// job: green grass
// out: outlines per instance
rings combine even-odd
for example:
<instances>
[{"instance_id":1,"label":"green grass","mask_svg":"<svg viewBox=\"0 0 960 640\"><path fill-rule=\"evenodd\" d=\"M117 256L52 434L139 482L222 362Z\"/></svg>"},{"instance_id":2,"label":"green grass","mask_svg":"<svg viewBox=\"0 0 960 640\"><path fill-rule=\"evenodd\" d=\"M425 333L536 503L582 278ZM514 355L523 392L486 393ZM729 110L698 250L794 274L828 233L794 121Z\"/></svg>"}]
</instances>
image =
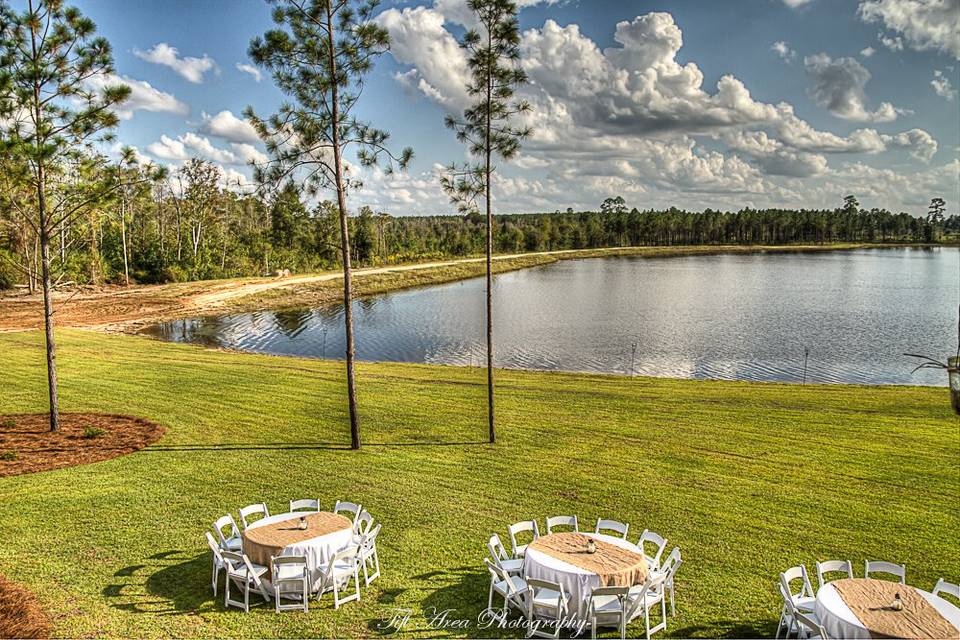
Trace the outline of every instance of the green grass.
<instances>
[{"instance_id":1,"label":"green grass","mask_svg":"<svg viewBox=\"0 0 960 640\"><path fill-rule=\"evenodd\" d=\"M218 352L130 337L66 330L59 335L63 410L129 413L160 422L169 428L163 439L142 451L106 462L0 480L0 573L33 589L53 615L56 636L267 637L376 635L378 624L397 607L413 609L405 635L463 635L464 631L428 629L423 612L450 608L473 618L485 604L488 580L482 564L487 536L520 519L575 512L587 525L600 515L630 521L633 537L649 526L683 549L684 563L678 576L678 617L670 621L669 636L772 636L779 610L775 586L777 572L792 564L830 558L853 559L859 573L866 557L907 563L908 582L930 589L938 577L960 578L960 432L944 389L731 383L505 371L499 374L499 443L485 445L482 370L405 364L362 364L358 373L365 448L349 452L341 363ZM276 512L297 496L361 501L384 526L379 545L384 576L363 593L363 601L333 610L328 596L308 614L225 611L209 592L209 557L201 534L218 515L263 499ZM46 399L40 333L0 334L0 414L42 410Z\"/></svg>"}]
</instances>

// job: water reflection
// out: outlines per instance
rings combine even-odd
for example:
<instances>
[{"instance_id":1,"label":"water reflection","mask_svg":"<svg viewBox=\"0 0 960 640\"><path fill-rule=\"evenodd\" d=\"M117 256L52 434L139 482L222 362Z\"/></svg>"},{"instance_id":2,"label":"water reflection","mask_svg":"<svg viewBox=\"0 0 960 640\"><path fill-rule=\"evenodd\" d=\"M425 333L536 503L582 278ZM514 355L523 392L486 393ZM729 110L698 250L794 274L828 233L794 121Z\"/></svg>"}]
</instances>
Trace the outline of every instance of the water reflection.
<instances>
[{"instance_id":1,"label":"water reflection","mask_svg":"<svg viewBox=\"0 0 960 640\"><path fill-rule=\"evenodd\" d=\"M808 381L889 384L947 384L943 372L923 371L911 375L911 363L901 353L918 352L943 357L955 351L960 251L953 249L888 249L816 254L754 254L658 259L618 258L571 261L496 276L494 283L497 366L537 369L591 371L694 378L800 381L803 376L805 348L809 348ZM368 297L354 303L357 356L364 360L422 362L480 366L485 360L483 278ZM309 310L254 313L171 322L152 327L146 332L166 340L269 353L341 358L345 350L341 304Z\"/></svg>"}]
</instances>

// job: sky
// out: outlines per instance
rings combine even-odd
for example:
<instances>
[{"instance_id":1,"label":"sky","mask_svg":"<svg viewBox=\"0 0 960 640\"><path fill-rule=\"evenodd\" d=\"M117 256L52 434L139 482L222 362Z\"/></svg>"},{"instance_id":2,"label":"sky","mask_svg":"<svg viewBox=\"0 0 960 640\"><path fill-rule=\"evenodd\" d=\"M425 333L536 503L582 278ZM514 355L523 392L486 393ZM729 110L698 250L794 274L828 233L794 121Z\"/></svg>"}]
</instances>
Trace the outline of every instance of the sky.
<instances>
[{"instance_id":1,"label":"sky","mask_svg":"<svg viewBox=\"0 0 960 640\"><path fill-rule=\"evenodd\" d=\"M845 194L854 193L863 205L923 215L932 196L945 197L950 213L958 212L960 188L960 0L660 0L520 0L521 62L531 81L518 92L534 107L524 122L534 129L517 159L499 163L493 198L498 213L597 209L605 197L620 195L634 207L738 210L743 207L819 208L839 206ZM265 161L264 148L241 114L248 105L267 116L285 99L265 71L256 67L246 54L250 40L272 27L269 5L261 0L149 1L83 0L76 3L114 46L116 75L134 90L121 115L117 144L134 146L144 159L177 168L189 157L202 157L222 166L225 184L248 188L252 172L248 163ZM382 1L375 19L391 33L391 50L376 61L357 114L390 134L393 148L413 147L415 158L408 170L394 175L354 166L354 177L364 185L348 195L353 210L365 205L399 216L454 213L440 187L437 173L447 164L467 160L466 150L442 124L446 113L459 114L468 106L466 57L457 42L472 22L465 0Z\"/></svg>"}]
</instances>

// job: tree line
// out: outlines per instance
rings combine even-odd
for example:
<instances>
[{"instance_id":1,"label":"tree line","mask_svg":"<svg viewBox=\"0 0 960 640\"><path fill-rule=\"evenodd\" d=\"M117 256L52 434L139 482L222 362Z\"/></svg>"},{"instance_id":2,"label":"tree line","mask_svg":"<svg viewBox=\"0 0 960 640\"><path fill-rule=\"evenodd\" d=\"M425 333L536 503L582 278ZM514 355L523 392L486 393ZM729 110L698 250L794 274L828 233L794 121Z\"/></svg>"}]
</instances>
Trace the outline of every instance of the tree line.
<instances>
[{"instance_id":1,"label":"tree line","mask_svg":"<svg viewBox=\"0 0 960 640\"><path fill-rule=\"evenodd\" d=\"M298 273L342 267L337 204L325 200L313 206L299 187L289 181L274 195L244 194L223 184L217 166L202 160L191 160L171 176L123 160L112 165L103 157L96 169L119 179L125 172L128 182L80 216L60 221L51 235L53 283L155 283L259 275L283 269ZM498 215L491 234L494 253L510 253L652 245L878 243L933 243L960 238L960 217L935 209L925 217L848 205L829 210L747 209L736 211L627 208L620 198L609 198L598 210ZM397 217L362 205L348 220L352 253L356 265L367 266L482 254L485 250L485 217L479 214ZM39 242L31 224L6 206L0 212L0 287L24 286L34 290L40 286ZM77 177L62 176L65 185Z\"/></svg>"}]
</instances>

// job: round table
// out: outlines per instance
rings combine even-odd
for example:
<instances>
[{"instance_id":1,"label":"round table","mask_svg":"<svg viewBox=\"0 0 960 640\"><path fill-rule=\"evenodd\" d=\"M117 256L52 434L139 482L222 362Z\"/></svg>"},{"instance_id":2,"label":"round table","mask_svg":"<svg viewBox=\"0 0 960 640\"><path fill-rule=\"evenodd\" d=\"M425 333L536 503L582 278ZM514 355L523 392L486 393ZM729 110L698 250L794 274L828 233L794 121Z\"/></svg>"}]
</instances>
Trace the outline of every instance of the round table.
<instances>
[{"instance_id":1,"label":"round table","mask_svg":"<svg viewBox=\"0 0 960 640\"><path fill-rule=\"evenodd\" d=\"M827 583L817 591L815 605L815 612L828 636L832 638L868 639L873 637L868 629L859 619L843 599L832 583ZM960 609L944 599L936 596L929 592L907 585L897 585L902 591L911 590L923 597L950 623L960 631ZM878 607L887 606L889 602L877 602ZM869 578L868 582L880 582ZM853 580L862 581L867 580L862 578Z\"/></svg>"},{"instance_id":2,"label":"round table","mask_svg":"<svg viewBox=\"0 0 960 640\"><path fill-rule=\"evenodd\" d=\"M305 555L312 586L316 588L331 557L337 552L348 546L353 540L352 521L341 515L327 512L292 512L265 517L251 524L242 533L243 551L253 562L270 568L270 557ZM307 517L310 528L301 531L297 525L300 517ZM264 581L270 589L271 570L265 576Z\"/></svg>"},{"instance_id":3,"label":"round table","mask_svg":"<svg viewBox=\"0 0 960 640\"><path fill-rule=\"evenodd\" d=\"M570 597L568 604L570 616L579 619L586 619L589 605L589 598L594 588L602 586L601 578L597 573L566 562L548 554L531 544L525 551L523 567L524 578L544 580L560 584ZM624 539L604 534L582 533L585 535L643 556L642 550L636 545ZM541 537L539 540L548 540L552 537L570 535L565 532Z\"/></svg>"}]
</instances>

